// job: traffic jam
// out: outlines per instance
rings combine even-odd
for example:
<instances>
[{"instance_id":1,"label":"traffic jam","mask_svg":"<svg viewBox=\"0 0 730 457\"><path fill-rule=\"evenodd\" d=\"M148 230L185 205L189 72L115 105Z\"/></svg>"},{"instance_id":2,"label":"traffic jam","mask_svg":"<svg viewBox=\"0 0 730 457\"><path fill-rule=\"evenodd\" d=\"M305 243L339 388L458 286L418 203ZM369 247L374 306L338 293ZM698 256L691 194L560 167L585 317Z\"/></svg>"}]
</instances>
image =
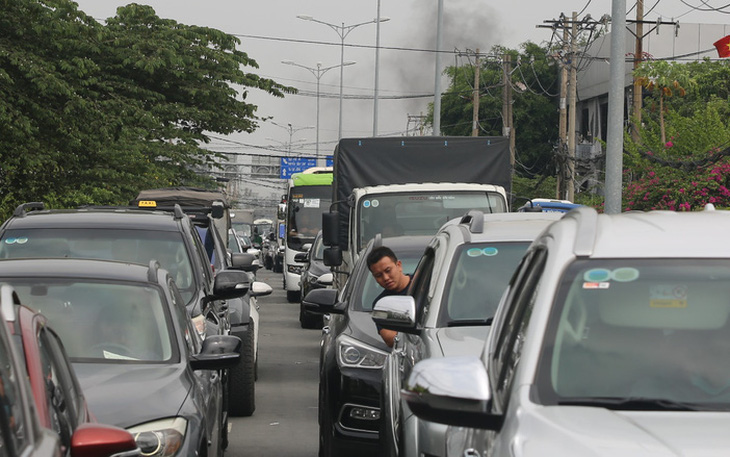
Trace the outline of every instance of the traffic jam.
<instances>
[{"instance_id":1,"label":"traffic jam","mask_svg":"<svg viewBox=\"0 0 730 457\"><path fill-rule=\"evenodd\" d=\"M1 13L0 54L0 151L0 255L0 412L0 457L222 457L229 455L300 457L591 457L717 457L730 455L730 257L722 248L730 230L730 38L726 24L691 24L684 33L713 36L709 46L683 47L676 20L645 20L644 1L635 4L637 20L585 15L544 22L565 41L511 50L497 45L481 64L478 49L467 66L448 66L449 89L438 89L424 121L429 128L381 135L345 134L319 145L319 79L325 71L356 64L344 61L346 27L341 25L341 64L307 69L317 78L317 153L292 152L293 124L285 150L250 151L251 144L228 140L250 164L204 146L221 134L251 132L271 119L245 100L249 86L274 97L314 95L240 69L259 65L236 47L245 37L159 18L148 5L129 4L102 25L67 0L19 0ZM618 52L615 42L637 39L650 27L673 27L678 50L665 59L641 50ZM730 5L681 1L692 10L730 14ZM480 86L490 111L479 114ZM301 14L299 20L339 27ZM574 71L596 84L576 83ZM551 74L550 92L538 82ZM390 21L380 17L354 26Z\"/></svg>"}]
</instances>

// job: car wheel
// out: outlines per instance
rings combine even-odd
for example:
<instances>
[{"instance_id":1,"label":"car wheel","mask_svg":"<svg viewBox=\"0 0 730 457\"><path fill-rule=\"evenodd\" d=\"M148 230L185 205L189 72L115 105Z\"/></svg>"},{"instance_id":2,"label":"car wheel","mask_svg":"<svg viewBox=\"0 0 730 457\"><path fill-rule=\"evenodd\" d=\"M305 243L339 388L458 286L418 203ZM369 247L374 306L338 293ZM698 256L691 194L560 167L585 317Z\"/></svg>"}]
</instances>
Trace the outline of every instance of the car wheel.
<instances>
[{"instance_id":1,"label":"car wheel","mask_svg":"<svg viewBox=\"0 0 730 457\"><path fill-rule=\"evenodd\" d=\"M300 291L287 291L287 301L291 303L295 303L300 301Z\"/></svg>"},{"instance_id":2,"label":"car wheel","mask_svg":"<svg viewBox=\"0 0 730 457\"><path fill-rule=\"evenodd\" d=\"M254 323L250 321L248 330L242 341L241 358L240 362L235 366L229 370L229 382L228 403L229 413L234 416L248 416L252 415L255 409L255 370Z\"/></svg>"}]
</instances>

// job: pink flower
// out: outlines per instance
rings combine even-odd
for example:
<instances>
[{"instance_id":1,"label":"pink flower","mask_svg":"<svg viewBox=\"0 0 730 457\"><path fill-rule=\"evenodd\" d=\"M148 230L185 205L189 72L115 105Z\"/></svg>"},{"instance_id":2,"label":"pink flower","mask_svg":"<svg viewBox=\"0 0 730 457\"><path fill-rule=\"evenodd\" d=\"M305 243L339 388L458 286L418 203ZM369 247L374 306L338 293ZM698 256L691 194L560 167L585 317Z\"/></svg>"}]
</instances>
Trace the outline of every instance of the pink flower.
<instances>
[{"instance_id":1,"label":"pink flower","mask_svg":"<svg viewBox=\"0 0 730 457\"><path fill-rule=\"evenodd\" d=\"M668 141L665 145L665 148L669 148L673 147L673 143L672 141Z\"/></svg>"}]
</instances>

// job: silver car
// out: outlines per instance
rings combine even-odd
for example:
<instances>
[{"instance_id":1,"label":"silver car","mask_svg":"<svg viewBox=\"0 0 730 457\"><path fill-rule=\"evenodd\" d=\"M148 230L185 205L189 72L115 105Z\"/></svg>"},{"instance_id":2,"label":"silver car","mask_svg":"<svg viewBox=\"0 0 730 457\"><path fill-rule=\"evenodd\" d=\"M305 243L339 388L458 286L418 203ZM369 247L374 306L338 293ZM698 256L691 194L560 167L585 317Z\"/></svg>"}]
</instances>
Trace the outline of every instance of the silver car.
<instances>
[{"instance_id":1,"label":"silver car","mask_svg":"<svg viewBox=\"0 0 730 457\"><path fill-rule=\"evenodd\" d=\"M563 214L549 212L484 214L479 211L472 211L461 218L450 221L439 230L427 247L414 274L409 297L385 297L374 306L373 319L380 325L400 332L383 370L383 393L381 441L384 455L416 457L424 455L439 457L445 455L445 425L418 419L401 399L400 390L410 374L414 364L424 359L461 355L479 356L501 296L512 274L531 242L550 224L560 218ZM412 319L403 320L402 305L407 309L417 310Z\"/></svg>"},{"instance_id":2,"label":"silver car","mask_svg":"<svg viewBox=\"0 0 730 457\"><path fill-rule=\"evenodd\" d=\"M709 210L687 213L657 212L602 215L588 207L576 209L551 226L531 245L503 296L481 357L428 359L415 366L402 394L413 412L423 419L451 424L447 446L452 455L507 456L722 456L730 450L730 297L730 253L724 248L730 226L730 212Z\"/></svg>"}]
</instances>

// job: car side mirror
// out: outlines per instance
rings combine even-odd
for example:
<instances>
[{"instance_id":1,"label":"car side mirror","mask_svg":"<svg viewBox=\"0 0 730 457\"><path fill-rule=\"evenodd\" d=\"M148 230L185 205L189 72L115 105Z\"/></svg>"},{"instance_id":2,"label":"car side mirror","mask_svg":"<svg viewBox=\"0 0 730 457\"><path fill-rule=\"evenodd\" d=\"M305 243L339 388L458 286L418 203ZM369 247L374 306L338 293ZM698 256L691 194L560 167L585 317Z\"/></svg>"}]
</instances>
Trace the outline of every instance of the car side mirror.
<instances>
[{"instance_id":1,"label":"car side mirror","mask_svg":"<svg viewBox=\"0 0 730 457\"><path fill-rule=\"evenodd\" d=\"M323 243L327 246L339 246L339 213L335 211L331 212L322 213L322 233Z\"/></svg>"},{"instance_id":2,"label":"car side mirror","mask_svg":"<svg viewBox=\"0 0 730 457\"><path fill-rule=\"evenodd\" d=\"M334 282L334 277L333 273L325 273L320 276L317 281L318 284L325 287L332 286Z\"/></svg>"},{"instance_id":3,"label":"car side mirror","mask_svg":"<svg viewBox=\"0 0 730 457\"><path fill-rule=\"evenodd\" d=\"M336 246L324 249L323 258L323 262L326 266L331 267L336 267L342 265L342 252L340 248Z\"/></svg>"},{"instance_id":4,"label":"car side mirror","mask_svg":"<svg viewBox=\"0 0 730 457\"><path fill-rule=\"evenodd\" d=\"M214 278L213 293L211 298L215 300L238 298L244 296L248 291L250 287L250 282L248 273L236 270L223 270L217 272Z\"/></svg>"},{"instance_id":5,"label":"car side mirror","mask_svg":"<svg viewBox=\"0 0 730 457\"><path fill-rule=\"evenodd\" d=\"M374 322L384 328L405 333L416 334L420 333L416 325L416 305L413 296L392 295L383 297L375 303L371 316Z\"/></svg>"},{"instance_id":6,"label":"car side mirror","mask_svg":"<svg viewBox=\"0 0 730 457\"><path fill-rule=\"evenodd\" d=\"M90 422L86 422L79 425L73 433L71 440L71 455L77 456L94 457L124 456L131 457L139 457L141 454L136 443L133 435L127 430L114 426Z\"/></svg>"},{"instance_id":7,"label":"car side mirror","mask_svg":"<svg viewBox=\"0 0 730 457\"><path fill-rule=\"evenodd\" d=\"M204 340L200 353L193 355L190 359L190 365L193 370L216 370L230 368L236 365L240 362L240 355L242 344L241 340L237 336L229 335L211 335Z\"/></svg>"},{"instance_id":8,"label":"car side mirror","mask_svg":"<svg viewBox=\"0 0 730 457\"><path fill-rule=\"evenodd\" d=\"M338 303L338 291L335 289L314 289L307 294L302 301L302 306L308 311L316 313L324 314L328 313L333 314L344 314L344 309L341 303Z\"/></svg>"},{"instance_id":9,"label":"car side mirror","mask_svg":"<svg viewBox=\"0 0 730 457\"><path fill-rule=\"evenodd\" d=\"M295 253L294 260L295 262L304 263L309 263L309 259L308 254L307 252L301 252L296 254Z\"/></svg>"},{"instance_id":10,"label":"car side mirror","mask_svg":"<svg viewBox=\"0 0 730 457\"><path fill-rule=\"evenodd\" d=\"M245 252L247 253L233 253L231 256L231 268L234 269L249 272L256 272L261 266L256 264L257 258L253 253Z\"/></svg>"},{"instance_id":11,"label":"car side mirror","mask_svg":"<svg viewBox=\"0 0 730 457\"><path fill-rule=\"evenodd\" d=\"M273 291L273 288L265 282L258 281L254 281L251 285L250 290L250 295L253 297L258 297L270 295Z\"/></svg>"}]
</instances>

